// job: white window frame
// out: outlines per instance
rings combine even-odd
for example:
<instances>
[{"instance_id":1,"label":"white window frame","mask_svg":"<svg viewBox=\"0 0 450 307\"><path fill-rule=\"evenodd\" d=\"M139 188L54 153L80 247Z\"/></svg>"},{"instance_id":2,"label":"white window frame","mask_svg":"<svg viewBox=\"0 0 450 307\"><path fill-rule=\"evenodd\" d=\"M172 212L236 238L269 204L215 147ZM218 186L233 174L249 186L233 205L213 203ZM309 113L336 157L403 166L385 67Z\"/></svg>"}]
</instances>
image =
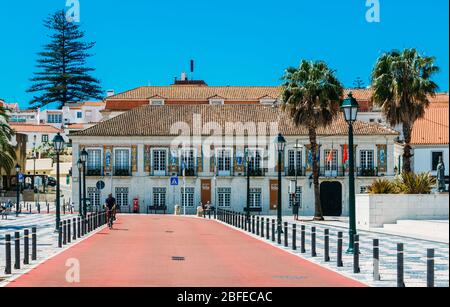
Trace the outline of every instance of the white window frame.
<instances>
[{"instance_id":1,"label":"white window frame","mask_svg":"<svg viewBox=\"0 0 450 307\"><path fill-rule=\"evenodd\" d=\"M152 190L152 206L159 207L163 207L167 206L167 189L164 187L154 187Z\"/></svg>"},{"instance_id":2,"label":"white window frame","mask_svg":"<svg viewBox=\"0 0 450 307\"><path fill-rule=\"evenodd\" d=\"M249 201L250 199L249 206L251 208L262 208L262 202L263 204L262 195L262 189L260 188L250 188L249 195Z\"/></svg>"},{"instance_id":3,"label":"white window frame","mask_svg":"<svg viewBox=\"0 0 450 307\"><path fill-rule=\"evenodd\" d=\"M150 105L157 106L161 106L165 105L165 100L163 99L151 99L150 101Z\"/></svg>"},{"instance_id":4,"label":"white window frame","mask_svg":"<svg viewBox=\"0 0 450 307\"><path fill-rule=\"evenodd\" d=\"M265 105L272 105L276 104L277 100L278 99L274 99L264 98L265 99L260 99L260 104Z\"/></svg>"},{"instance_id":5,"label":"white window frame","mask_svg":"<svg viewBox=\"0 0 450 307\"><path fill-rule=\"evenodd\" d=\"M302 150L290 149L288 149L288 155L287 159L288 163L288 170L291 169L299 170L301 171L303 166L303 154Z\"/></svg>"},{"instance_id":6,"label":"white window frame","mask_svg":"<svg viewBox=\"0 0 450 307\"><path fill-rule=\"evenodd\" d=\"M336 177L338 172L338 168L339 152L337 149L324 149L324 163L325 167L324 168L325 172L325 176L332 176ZM326 159L328 159L328 155L332 150L333 154L333 159L331 163Z\"/></svg>"},{"instance_id":7,"label":"white window frame","mask_svg":"<svg viewBox=\"0 0 450 307\"><path fill-rule=\"evenodd\" d=\"M216 149L216 164L217 172L218 176L231 176L232 171L233 167L233 149L229 148L220 148ZM221 161L221 159L227 159L225 158L229 158L229 170L227 170L227 165L226 160ZM225 152L229 152L229 157L225 157L221 154Z\"/></svg>"},{"instance_id":8,"label":"white window frame","mask_svg":"<svg viewBox=\"0 0 450 307\"><path fill-rule=\"evenodd\" d=\"M359 155L360 160L359 163L359 168L360 170L365 169L374 169L375 167L375 151L371 149L361 149ZM369 157L369 153L371 153L371 165L367 163L370 161ZM363 162L364 160L364 164Z\"/></svg>"},{"instance_id":9,"label":"white window frame","mask_svg":"<svg viewBox=\"0 0 450 307\"><path fill-rule=\"evenodd\" d=\"M182 207L191 208L195 207L194 206L195 200L195 188L193 187L182 187L181 190L181 202ZM186 194L185 192L186 190ZM187 206L186 204L187 202Z\"/></svg>"},{"instance_id":10,"label":"white window frame","mask_svg":"<svg viewBox=\"0 0 450 307\"><path fill-rule=\"evenodd\" d=\"M168 150L165 148L152 148L151 155L151 165L153 172L154 175L159 176L165 176L166 174L168 162ZM158 159L159 163L159 165L158 169L156 169L155 160L155 152L164 152L164 165L163 169L159 168L161 167L161 163L160 158Z\"/></svg>"},{"instance_id":11,"label":"white window frame","mask_svg":"<svg viewBox=\"0 0 450 307\"><path fill-rule=\"evenodd\" d=\"M124 207L129 207L130 205L130 191L129 187L115 187L115 196L117 205L119 208ZM125 196L126 194L126 198Z\"/></svg>"},{"instance_id":12,"label":"white window frame","mask_svg":"<svg viewBox=\"0 0 450 307\"><path fill-rule=\"evenodd\" d=\"M90 199L91 205L92 206L101 206L100 191L95 187L88 187L87 190L88 198Z\"/></svg>"},{"instance_id":13,"label":"white window frame","mask_svg":"<svg viewBox=\"0 0 450 307\"><path fill-rule=\"evenodd\" d=\"M210 105L224 105L225 103L224 99L210 99L209 102Z\"/></svg>"},{"instance_id":14,"label":"white window frame","mask_svg":"<svg viewBox=\"0 0 450 307\"><path fill-rule=\"evenodd\" d=\"M299 199L299 203L300 207L298 208L302 208L302 198L303 190L302 186L297 186L296 189L296 196L298 201ZM290 194L289 192L289 208L292 208L293 206L293 194Z\"/></svg>"},{"instance_id":15,"label":"white window frame","mask_svg":"<svg viewBox=\"0 0 450 307\"><path fill-rule=\"evenodd\" d=\"M131 148L123 147L114 148L114 152L113 161L113 163L114 161L113 168L114 173L117 169L116 164L116 152L120 150L127 150L128 152L128 167L127 169L130 173L131 175ZM120 169L122 169L121 167Z\"/></svg>"},{"instance_id":16,"label":"white window frame","mask_svg":"<svg viewBox=\"0 0 450 307\"><path fill-rule=\"evenodd\" d=\"M231 188L229 187L218 187L217 190L217 198L218 196L217 203L218 207L223 208L230 208L231 206Z\"/></svg>"},{"instance_id":17,"label":"white window frame","mask_svg":"<svg viewBox=\"0 0 450 307\"><path fill-rule=\"evenodd\" d=\"M250 169L253 170L263 170L264 168L264 149L262 148L248 148L246 151L247 155L249 158ZM259 159L257 159L257 155L259 155Z\"/></svg>"},{"instance_id":18,"label":"white window frame","mask_svg":"<svg viewBox=\"0 0 450 307\"><path fill-rule=\"evenodd\" d=\"M181 148L178 153L180 171L182 171L182 168L183 162L186 162L186 169L193 169L195 170L197 166L197 157L198 157L196 148L188 147L184 148ZM189 153L189 156L186 156L186 153Z\"/></svg>"},{"instance_id":19,"label":"white window frame","mask_svg":"<svg viewBox=\"0 0 450 307\"><path fill-rule=\"evenodd\" d=\"M86 169L89 170L90 168L89 162L91 158L91 154L88 152L96 151L100 151L100 158L99 162L98 169L103 170L103 150L102 148L98 148L92 147L94 148L86 148L86 150L88 153L89 154L88 157L86 164ZM91 169L97 169L97 167L95 167Z\"/></svg>"}]
</instances>

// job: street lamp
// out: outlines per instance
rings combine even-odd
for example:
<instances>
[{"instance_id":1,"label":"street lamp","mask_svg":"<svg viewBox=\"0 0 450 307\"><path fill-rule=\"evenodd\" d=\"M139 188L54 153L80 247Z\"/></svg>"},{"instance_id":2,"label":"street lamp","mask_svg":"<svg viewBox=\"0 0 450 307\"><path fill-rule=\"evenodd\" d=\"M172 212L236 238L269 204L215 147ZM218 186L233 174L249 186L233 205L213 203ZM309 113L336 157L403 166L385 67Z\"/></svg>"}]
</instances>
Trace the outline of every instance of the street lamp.
<instances>
[{"instance_id":1,"label":"street lamp","mask_svg":"<svg viewBox=\"0 0 450 307\"><path fill-rule=\"evenodd\" d=\"M20 184L19 180L20 172L21 168L19 164L16 164L15 168L16 172L16 216L18 216L20 209L19 210L20 196Z\"/></svg>"},{"instance_id":2,"label":"street lamp","mask_svg":"<svg viewBox=\"0 0 450 307\"><path fill-rule=\"evenodd\" d=\"M82 216L83 216L83 212L82 199L82 173L83 163L80 158L77 163L78 172L79 198L79 215Z\"/></svg>"},{"instance_id":3,"label":"street lamp","mask_svg":"<svg viewBox=\"0 0 450 307\"><path fill-rule=\"evenodd\" d=\"M353 253L354 249L354 237L357 232L356 227L355 204L355 185L354 162L354 156L353 133L353 124L356 120L359 106L357 101L350 92L347 97L343 102L341 106L341 110L343 111L345 120L348 124L349 128L348 137L349 135L349 245L347 253Z\"/></svg>"},{"instance_id":4,"label":"street lamp","mask_svg":"<svg viewBox=\"0 0 450 307\"><path fill-rule=\"evenodd\" d=\"M247 149L246 153L245 162L246 162L247 180L247 192L246 213L246 223L250 224L250 159L249 152Z\"/></svg>"},{"instance_id":5,"label":"street lamp","mask_svg":"<svg viewBox=\"0 0 450 307\"><path fill-rule=\"evenodd\" d=\"M56 230L58 230L60 222L60 163L59 156L63 149L65 141L64 140L60 133L57 133L53 140L53 145L56 155L56 177L57 182L56 189Z\"/></svg>"},{"instance_id":6,"label":"street lamp","mask_svg":"<svg viewBox=\"0 0 450 307\"><path fill-rule=\"evenodd\" d=\"M278 153L278 194L277 217L277 225L278 239L278 243L281 243L282 223L282 175L281 164L284 151L286 143L286 141L284 137L280 132L274 141L276 149Z\"/></svg>"},{"instance_id":7,"label":"street lamp","mask_svg":"<svg viewBox=\"0 0 450 307\"><path fill-rule=\"evenodd\" d=\"M85 148L84 147L80 154L80 159L82 163L83 175L83 196L82 194L83 202L83 216L85 217L87 212L86 195L86 165L88 158L89 155Z\"/></svg>"}]
</instances>

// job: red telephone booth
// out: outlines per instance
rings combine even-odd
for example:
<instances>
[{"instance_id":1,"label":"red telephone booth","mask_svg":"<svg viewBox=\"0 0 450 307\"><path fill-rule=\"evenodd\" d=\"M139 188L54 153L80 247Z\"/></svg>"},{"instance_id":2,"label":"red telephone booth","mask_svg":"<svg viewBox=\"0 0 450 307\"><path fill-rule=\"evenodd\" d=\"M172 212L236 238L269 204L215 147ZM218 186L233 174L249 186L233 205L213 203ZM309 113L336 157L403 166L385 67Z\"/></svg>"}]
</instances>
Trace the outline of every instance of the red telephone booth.
<instances>
[{"instance_id":1,"label":"red telephone booth","mask_svg":"<svg viewBox=\"0 0 450 307\"><path fill-rule=\"evenodd\" d=\"M133 201L133 213L138 213L140 212L139 207L139 202L138 198L134 198Z\"/></svg>"}]
</instances>

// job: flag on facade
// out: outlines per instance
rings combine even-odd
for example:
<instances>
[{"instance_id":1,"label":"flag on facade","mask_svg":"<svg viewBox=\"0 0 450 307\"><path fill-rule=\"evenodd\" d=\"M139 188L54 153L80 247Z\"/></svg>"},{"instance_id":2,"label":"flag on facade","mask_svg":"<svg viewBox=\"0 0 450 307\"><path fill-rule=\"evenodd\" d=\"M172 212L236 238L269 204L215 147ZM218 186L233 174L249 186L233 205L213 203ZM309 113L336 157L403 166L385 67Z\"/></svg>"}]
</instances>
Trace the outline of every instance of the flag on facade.
<instances>
[{"instance_id":1,"label":"flag on facade","mask_svg":"<svg viewBox=\"0 0 450 307\"><path fill-rule=\"evenodd\" d=\"M343 144L343 164L345 164L347 162L348 158L348 147L346 143L344 146Z\"/></svg>"}]
</instances>

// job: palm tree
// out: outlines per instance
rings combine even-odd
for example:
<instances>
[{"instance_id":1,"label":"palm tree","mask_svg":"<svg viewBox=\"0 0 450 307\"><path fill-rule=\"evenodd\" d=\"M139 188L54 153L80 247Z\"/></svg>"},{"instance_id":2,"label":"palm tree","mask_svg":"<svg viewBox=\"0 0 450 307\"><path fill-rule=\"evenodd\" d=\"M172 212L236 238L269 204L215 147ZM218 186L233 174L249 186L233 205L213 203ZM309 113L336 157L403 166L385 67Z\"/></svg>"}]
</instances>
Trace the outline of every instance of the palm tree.
<instances>
[{"instance_id":1,"label":"palm tree","mask_svg":"<svg viewBox=\"0 0 450 307\"><path fill-rule=\"evenodd\" d=\"M317 129L321 127L326 127L331 124L338 114L340 105L344 90L342 85L335 75L335 71L329 68L326 63L320 61L314 62L303 60L298 68L292 67L287 69L283 78L286 81L283 87L282 96L283 109L287 111L296 126L303 126L308 129L310 144L310 148L312 155L314 192L315 196L315 213L314 220L324 220L323 215L320 198L319 179L319 167L317 159L318 146L317 141Z\"/></svg>"},{"instance_id":2,"label":"palm tree","mask_svg":"<svg viewBox=\"0 0 450 307\"><path fill-rule=\"evenodd\" d=\"M14 134L11 128L8 124L9 117L7 113L7 109L0 105L0 173L3 169L7 174L10 174L11 170L14 166L16 156L14 147L10 143L11 139Z\"/></svg>"},{"instance_id":3,"label":"palm tree","mask_svg":"<svg viewBox=\"0 0 450 307\"><path fill-rule=\"evenodd\" d=\"M402 51L395 50L384 54L379 58L372 72L372 86L374 91L372 98L373 103L381 107L383 113L389 123L393 126L401 124L403 132L404 141L403 164L403 171L407 172L411 172L411 148L410 144L412 131L415 121L423 117L426 109L430 103L428 99L429 96L434 96L438 88L437 84L431 80L432 76L440 70L435 64L435 58L421 55L414 49L406 49Z\"/></svg>"}]
</instances>

